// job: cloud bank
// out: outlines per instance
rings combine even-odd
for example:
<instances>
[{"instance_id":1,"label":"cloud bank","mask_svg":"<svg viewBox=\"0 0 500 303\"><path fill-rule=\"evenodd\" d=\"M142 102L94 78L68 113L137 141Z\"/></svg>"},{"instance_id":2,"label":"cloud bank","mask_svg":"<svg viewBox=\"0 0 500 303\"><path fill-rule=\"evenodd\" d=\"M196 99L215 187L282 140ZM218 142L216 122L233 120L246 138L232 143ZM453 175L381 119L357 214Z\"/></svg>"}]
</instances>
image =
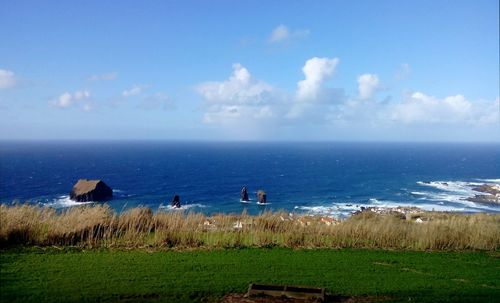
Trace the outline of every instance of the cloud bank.
<instances>
[{"instance_id":1,"label":"cloud bank","mask_svg":"<svg viewBox=\"0 0 500 303\"><path fill-rule=\"evenodd\" d=\"M302 70L304 78L298 81L296 91L290 92L274 87L262 80L254 79L248 69L238 63L233 65L233 73L228 79L221 81L209 81L196 85L196 91L202 97L203 123L220 125L240 129L261 125L260 133L267 133L270 124L274 127L306 127L307 123L338 127L354 127L367 130L372 129L386 130L409 126L430 129L435 126L447 126L459 129L466 127L472 128L491 127L499 123L499 99L473 101L460 94L438 97L432 96L420 91L406 92L399 97L386 94L382 95L382 81L377 74L364 73L357 76L357 93L351 96L344 94L344 88L335 88L334 78L340 59L324 57L313 57L305 61Z\"/></svg>"}]
</instances>

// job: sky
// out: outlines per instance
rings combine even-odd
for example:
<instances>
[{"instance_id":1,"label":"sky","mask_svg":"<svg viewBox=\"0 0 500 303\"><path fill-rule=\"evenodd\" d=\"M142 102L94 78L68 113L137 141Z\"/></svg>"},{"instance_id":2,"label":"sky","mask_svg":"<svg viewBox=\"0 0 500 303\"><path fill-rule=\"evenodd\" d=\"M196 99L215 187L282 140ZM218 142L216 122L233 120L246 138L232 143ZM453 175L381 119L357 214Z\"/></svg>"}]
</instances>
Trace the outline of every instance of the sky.
<instances>
[{"instance_id":1,"label":"sky","mask_svg":"<svg viewBox=\"0 0 500 303\"><path fill-rule=\"evenodd\" d=\"M466 141L500 142L499 0L445 1L441 0L403 1L138 1L18 1L0 2L0 140L132 140L287 141Z\"/></svg>"}]
</instances>

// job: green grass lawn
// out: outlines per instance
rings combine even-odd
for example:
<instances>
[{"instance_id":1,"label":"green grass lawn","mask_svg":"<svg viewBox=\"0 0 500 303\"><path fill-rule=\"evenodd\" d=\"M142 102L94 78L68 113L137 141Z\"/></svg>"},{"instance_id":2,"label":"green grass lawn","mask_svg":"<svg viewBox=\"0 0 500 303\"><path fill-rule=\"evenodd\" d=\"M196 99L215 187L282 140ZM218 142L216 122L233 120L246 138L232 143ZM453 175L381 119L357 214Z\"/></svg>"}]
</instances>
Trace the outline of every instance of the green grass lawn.
<instances>
[{"instance_id":1,"label":"green grass lawn","mask_svg":"<svg viewBox=\"0 0 500 303\"><path fill-rule=\"evenodd\" d=\"M187 302L212 301L230 292L245 292L250 282L302 285L324 287L332 294L349 296L354 295L387 296L397 301L430 302L448 301L455 302L500 302L500 261L498 253L474 252L413 252L366 250L326 250L254 249L177 252L148 252L141 250L124 251L106 250L56 252L52 249L48 251L33 250L5 250L0 252L0 297L2 302L53 301L69 302L74 301L146 301Z\"/></svg>"}]
</instances>

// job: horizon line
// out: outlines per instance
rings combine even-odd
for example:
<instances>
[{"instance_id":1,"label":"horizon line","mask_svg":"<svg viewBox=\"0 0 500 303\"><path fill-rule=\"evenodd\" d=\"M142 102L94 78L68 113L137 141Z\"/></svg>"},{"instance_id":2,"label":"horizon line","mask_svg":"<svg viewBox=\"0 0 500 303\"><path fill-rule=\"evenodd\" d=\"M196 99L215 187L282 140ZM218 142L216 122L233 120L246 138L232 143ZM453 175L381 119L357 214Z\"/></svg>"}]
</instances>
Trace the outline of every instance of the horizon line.
<instances>
[{"instance_id":1,"label":"horizon line","mask_svg":"<svg viewBox=\"0 0 500 303\"><path fill-rule=\"evenodd\" d=\"M500 139L496 141L487 141L483 140L473 141L459 141L453 140L447 141L427 140L429 141L419 140L338 140L257 140L233 139L229 140L217 139L164 139L156 138L140 139L136 138L124 139L85 138L81 139L71 139L67 138L55 139L54 138L28 139L23 138L9 139L0 138L0 143L39 143L44 142L49 143L53 142L66 143L91 142L102 143L124 143L128 142L161 143L272 143L307 143L311 144L324 143L357 143L362 144L366 143L393 144L500 144Z\"/></svg>"}]
</instances>

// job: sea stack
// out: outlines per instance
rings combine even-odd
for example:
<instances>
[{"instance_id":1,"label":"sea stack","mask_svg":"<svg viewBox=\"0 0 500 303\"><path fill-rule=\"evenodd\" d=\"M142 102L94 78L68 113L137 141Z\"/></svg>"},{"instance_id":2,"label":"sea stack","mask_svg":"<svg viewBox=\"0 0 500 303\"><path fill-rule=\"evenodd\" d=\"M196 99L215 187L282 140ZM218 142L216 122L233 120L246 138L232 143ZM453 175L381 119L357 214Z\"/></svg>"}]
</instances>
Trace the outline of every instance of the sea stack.
<instances>
[{"instance_id":1,"label":"sea stack","mask_svg":"<svg viewBox=\"0 0 500 303\"><path fill-rule=\"evenodd\" d=\"M247 188L248 187L244 186L243 187L241 191L241 195L240 197L241 201L245 201L245 202L249 201L249 198Z\"/></svg>"},{"instance_id":2,"label":"sea stack","mask_svg":"<svg viewBox=\"0 0 500 303\"><path fill-rule=\"evenodd\" d=\"M171 207L178 208L182 207L181 206L180 198L179 195L174 195L174 196L171 203Z\"/></svg>"},{"instance_id":3,"label":"sea stack","mask_svg":"<svg viewBox=\"0 0 500 303\"><path fill-rule=\"evenodd\" d=\"M70 199L76 201L80 202L99 201L107 201L112 199L113 193L112 189L101 180L97 180L79 179L77 183L74 185L70 194Z\"/></svg>"},{"instance_id":4,"label":"sea stack","mask_svg":"<svg viewBox=\"0 0 500 303\"><path fill-rule=\"evenodd\" d=\"M259 190L257 194L258 203L263 204L267 203L267 198L266 194L263 190Z\"/></svg>"}]
</instances>

